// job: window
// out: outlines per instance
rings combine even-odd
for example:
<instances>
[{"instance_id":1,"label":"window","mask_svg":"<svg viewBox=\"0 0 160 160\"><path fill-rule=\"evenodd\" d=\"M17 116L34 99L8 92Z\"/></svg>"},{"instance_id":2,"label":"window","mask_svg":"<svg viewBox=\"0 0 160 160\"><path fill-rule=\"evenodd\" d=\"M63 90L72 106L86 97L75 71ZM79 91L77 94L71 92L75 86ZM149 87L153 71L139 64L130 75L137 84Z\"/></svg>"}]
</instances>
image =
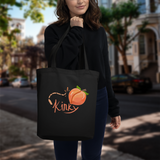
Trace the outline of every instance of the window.
<instances>
[{"instance_id":1,"label":"window","mask_svg":"<svg viewBox=\"0 0 160 160\"><path fill-rule=\"evenodd\" d=\"M139 38L139 53L141 54L145 54L145 39L144 35L140 35Z\"/></svg>"},{"instance_id":2,"label":"window","mask_svg":"<svg viewBox=\"0 0 160 160\"><path fill-rule=\"evenodd\" d=\"M20 36L21 33L16 33L17 36Z\"/></svg>"},{"instance_id":3,"label":"window","mask_svg":"<svg viewBox=\"0 0 160 160\"><path fill-rule=\"evenodd\" d=\"M120 75L119 78L119 80L127 80L128 78L128 76L122 75Z\"/></svg>"},{"instance_id":4,"label":"window","mask_svg":"<svg viewBox=\"0 0 160 160\"><path fill-rule=\"evenodd\" d=\"M109 45L109 40L106 41L108 41L108 45L107 43L108 47L108 55L109 61L109 65L113 65L113 53L112 49ZM108 39L108 37L106 38ZM106 35L107 37L107 34Z\"/></svg>"},{"instance_id":5,"label":"window","mask_svg":"<svg viewBox=\"0 0 160 160\"><path fill-rule=\"evenodd\" d=\"M101 0L101 5L102 5L107 8L109 8L109 0Z\"/></svg>"},{"instance_id":6,"label":"window","mask_svg":"<svg viewBox=\"0 0 160 160\"><path fill-rule=\"evenodd\" d=\"M22 27L20 23L19 23L16 25L18 29L21 29Z\"/></svg>"},{"instance_id":7,"label":"window","mask_svg":"<svg viewBox=\"0 0 160 160\"><path fill-rule=\"evenodd\" d=\"M16 82L20 79L15 79L14 82Z\"/></svg>"},{"instance_id":8,"label":"window","mask_svg":"<svg viewBox=\"0 0 160 160\"><path fill-rule=\"evenodd\" d=\"M18 60L18 57L15 57L15 61L17 64Z\"/></svg>"},{"instance_id":9,"label":"window","mask_svg":"<svg viewBox=\"0 0 160 160\"><path fill-rule=\"evenodd\" d=\"M25 78L21 78L21 81L27 81L27 79Z\"/></svg>"},{"instance_id":10,"label":"window","mask_svg":"<svg viewBox=\"0 0 160 160\"><path fill-rule=\"evenodd\" d=\"M130 77L135 78L139 78L138 75L129 74Z\"/></svg>"},{"instance_id":11,"label":"window","mask_svg":"<svg viewBox=\"0 0 160 160\"><path fill-rule=\"evenodd\" d=\"M5 84L7 81L7 79L2 79L2 80Z\"/></svg>"},{"instance_id":12,"label":"window","mask_svg":"<svg viewBox=\"0 0 160 160\"><path fill-rule=\"evenodd\" d=\"M138 3L141 4L139 8L139 12L141 12L141 14L146 13L146 4L145 0L138 0Z\"/></svg>"},{"instance_id":13,"label":"window","mask_svg":"<svg viewBox=\"0 0 160 160\"><path fill-rule=\"evenodd\" d=\"M31 60L31 59L28 57L27 59L30 64Z\"/></svg>"},{"instance_id":14,"label":"window","mask_svg":"<svg viewBox=\"0 0 160 160\"><path fill-rule=\"evenodd\" d=\"M12 59L12 63L14 63L14 57L10 58Z\"/></svg>"},{"instance_id":15,"label":"window","mask_svg":"<svg viewBox=\"0 0 160 160\"><path fill-rule=\"evenodd\" d=\"M155 12L156 10L156 5L155 1L157 0L150 0L150 12Z\"/></svg>"},{"instance_id":16,"label":"window","mask_svg":"<svg viewBox=\"0 0 160 160\"><path fill-rule=\"evenodd\" d=\"M117 81L118 79L118 75L114 76L112 76L111 79L113 81Z\"/></svg>"}]
</instances>

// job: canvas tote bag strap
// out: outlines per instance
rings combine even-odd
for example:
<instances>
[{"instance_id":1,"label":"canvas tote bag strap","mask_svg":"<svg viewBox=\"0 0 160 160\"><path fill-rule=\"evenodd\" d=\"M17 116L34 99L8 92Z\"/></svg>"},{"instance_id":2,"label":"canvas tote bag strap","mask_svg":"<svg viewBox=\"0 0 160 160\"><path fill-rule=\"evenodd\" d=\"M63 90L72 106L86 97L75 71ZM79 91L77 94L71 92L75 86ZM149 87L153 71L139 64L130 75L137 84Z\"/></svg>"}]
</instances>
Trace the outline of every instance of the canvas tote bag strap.
<instances>
[{"instance_id":1,"label":"canvas tote bag strap","mask_svg":"<svg viewBox=\"0 0 160 160\"><path fill-rule=\"evenodd\" d=\"M54 57L57 55L53 53L56 53L64 39L68 33L70 28L70 24L69 26L65 32L59 40L57 44L52 47L50 56L49 57L48 67L51 67L51 63L52 59L54 59ZM53 56L53 58L51 57Z\"/></svg>"},{"instance_id":2,"label":"canvas tote bag strap","mask_svg":"<svg viewBox=\"0 0 160 160\"><path fill-rule=\"evenodd\" d=\"M51 51L51 54L49 60L48 67L56 68L56 55L59 48L64 39L68 33L70 28L71 28L70 25L69 25L67 29L61 38L56 45L54 45ZM84 37L82 33L83 41L83 43L81 47L82 47L81 52L82 53L79 53L84 55L84 59L81 59L80 62L82 65L84 60L85 68L85 69L89 70L87 59L85 47L84 42Z\"/></svg>"}]
</instances>

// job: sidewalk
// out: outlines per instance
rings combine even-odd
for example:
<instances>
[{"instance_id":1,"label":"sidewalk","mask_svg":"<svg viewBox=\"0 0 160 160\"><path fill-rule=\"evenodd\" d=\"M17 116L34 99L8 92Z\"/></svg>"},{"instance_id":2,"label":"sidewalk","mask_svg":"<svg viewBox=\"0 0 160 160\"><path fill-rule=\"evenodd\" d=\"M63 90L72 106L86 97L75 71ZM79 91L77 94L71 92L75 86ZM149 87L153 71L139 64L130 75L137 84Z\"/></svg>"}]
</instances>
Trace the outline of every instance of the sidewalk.
<instances>
[{"instance_id":1,"label":"sidewalk","mask_svg":"<svg viewBox=\"0 0 160 160\"><path fill-rule=\"evenodd\" d=\"M0 147L0 159L3 160L56 160L55 157L54 150L53 141L49 140L43 140L41 139L36 135L37 123L28 119L19 116L8 112L3 110L0 110L0 142L1 140ZM101 160L143 160L143 159L121 152L109 147L103 145L102 147ZM81 141L79 141L78 144L77 156L77 160L81 160Z\"/></svg>"}]
</instances>

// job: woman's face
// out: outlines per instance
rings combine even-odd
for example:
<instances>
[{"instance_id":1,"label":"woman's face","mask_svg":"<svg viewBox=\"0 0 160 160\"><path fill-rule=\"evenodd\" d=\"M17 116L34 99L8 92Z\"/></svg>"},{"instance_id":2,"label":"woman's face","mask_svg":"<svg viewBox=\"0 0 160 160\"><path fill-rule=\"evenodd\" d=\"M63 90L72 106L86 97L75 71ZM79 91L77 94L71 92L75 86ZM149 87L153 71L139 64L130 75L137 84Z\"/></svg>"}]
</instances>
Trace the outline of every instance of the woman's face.
<instances>
[{"instance_id":1,"label":"woman's face","mask_svg":"<svg viewBox=\"0 0 160 160\"><path fill-rule=\"evenodd\" d=\"M87 10L89 6L89 0L64 0L66 1L66 5L67 5L70 11L70 17L71 15L70 19L71 18L75 16L82 17L83 13L84 15ZM80 7L78 6L84 6L84 8L83 9L79 8L76 7Z\"/></svg>"}]
</instances>

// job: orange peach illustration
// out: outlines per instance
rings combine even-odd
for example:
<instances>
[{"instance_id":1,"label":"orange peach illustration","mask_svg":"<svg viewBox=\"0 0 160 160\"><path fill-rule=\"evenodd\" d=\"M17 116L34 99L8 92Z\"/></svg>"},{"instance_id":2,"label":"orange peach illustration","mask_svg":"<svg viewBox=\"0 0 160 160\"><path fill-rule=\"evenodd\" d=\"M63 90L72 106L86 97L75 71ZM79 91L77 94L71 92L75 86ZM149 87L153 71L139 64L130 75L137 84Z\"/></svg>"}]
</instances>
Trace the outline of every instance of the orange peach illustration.
<instances>
[{"instance_id":1,"label":"orange peach illustration","mask_svg":"<svg viewBox=\"0 0 160 160\"><path fill-rule=\"evenodd\" d=\"M85 102L86 98L86 95L89 95L89 93L85 92L86 89L81 90L81 89L78 85L77 88L73 88L69 93L69 96L68 94L70 104L77 105L81 105Z\"/></svg>"}]
</instances>

